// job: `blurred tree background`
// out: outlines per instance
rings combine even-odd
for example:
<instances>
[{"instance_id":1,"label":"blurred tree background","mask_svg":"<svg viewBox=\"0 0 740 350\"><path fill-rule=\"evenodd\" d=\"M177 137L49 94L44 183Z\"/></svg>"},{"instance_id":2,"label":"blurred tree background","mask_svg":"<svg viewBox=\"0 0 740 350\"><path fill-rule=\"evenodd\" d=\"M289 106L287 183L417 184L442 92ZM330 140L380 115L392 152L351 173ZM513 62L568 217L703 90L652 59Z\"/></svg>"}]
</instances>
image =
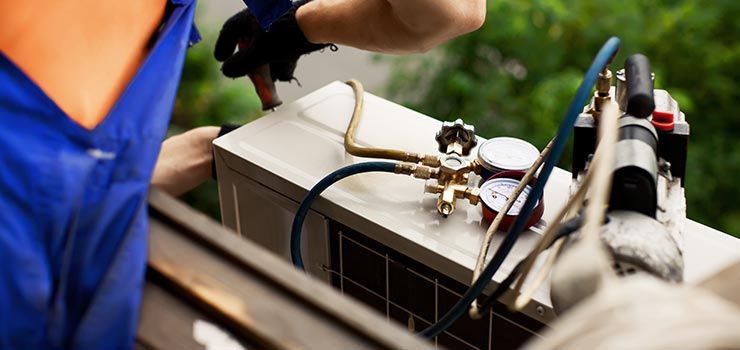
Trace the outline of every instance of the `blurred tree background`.
<instances>
[{"instance_id":1,"label":"blurred tree background","mask_svg":"<svg viewBox=\"0 0 740 350\"><path fill-rule=\"evenodd\" d=\"M528 140L541 149L554 134L583 75L598 49L609 36L619 36L623 42L620 53L611 68L616 72L629 54L642 53L649 57L656 76L656 88L665 89L677 100L691 125L686 190L689 218L740 237L740 207L733 202L740 197L740 186L734 183L734 174L740 174L740 149L734 139L734 133L740 131L740 118L734 104L740 101L740 40L740 0L657 0L649 2L638 0L609 1L601 0L497 0L489 1L486 23L480 30L454 40L424 55L390 58L394 68L384 97L436 118L450 121L459 117L476 126L476 131L485 138L506 135ZM247 79L232 81L222 77L211 55L215 32L201 26L205 41L189 50L173 118L173 132L202 125L218 125L226 121L242 124L259 116L259 103ZM215 186L212 182L187 195L188 202L214 216L218 216L218 201ZM566 152L559 166L570 169L570 151Z\"/></svg>"},{"instance_id":2,"label":"blurred tree background","mask_svg":"<svg viewBox=\"0 0 740 350\"><path fill-rule=\"evenodd\" d=\"M686 185L689 218L738 236L740 232L740 207L735 202L740 196L740 187L733 178L740 173L740 149L735 138L740 126L737 105L740 100L740 0L658 0L654 1L630 0L616 1L594 0L536 0L532 1L498 0L488 2L487 19L482 29L448 43L423 58L400 58L396 60L387 97L436 118L453 120L459 117L476 126L477 133L485 137L508 135L528 140L542 149L554 134L586 69L604 41L611 35L621 37L622 43L619 55L611 67L613 71L620 69L626 56L641 52L649 58L656 76L656 88L665 89L677 100L691 126ZM570 170L570 150L561 159L560 166Z\"/></svg>"}]
</instances>

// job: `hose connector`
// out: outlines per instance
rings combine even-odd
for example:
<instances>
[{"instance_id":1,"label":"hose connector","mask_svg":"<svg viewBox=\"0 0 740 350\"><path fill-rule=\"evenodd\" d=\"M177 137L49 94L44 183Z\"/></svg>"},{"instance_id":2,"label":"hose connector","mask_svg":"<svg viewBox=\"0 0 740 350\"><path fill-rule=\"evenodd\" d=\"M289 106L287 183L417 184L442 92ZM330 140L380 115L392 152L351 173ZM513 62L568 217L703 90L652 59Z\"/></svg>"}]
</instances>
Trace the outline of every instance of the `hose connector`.
<instances>
[{"instance_id":1,"label":"hose connector","mask_svg":"<svg viewBox=\"0 0 740 350\"><path fill-rule=\"evenodd\" d=\"M439 169L417 164L411 163L397 163L395 167L395 173L398 174L410 175L415 178L422 179L431 179L439 177Z\"/></svg>"},{"instance_id":2,"label":"hose connector","mask_svg":"<svg viewBox=\"0 0 740 350\"><path fill-rule=\"evenodd\" d=\"M593 103L589 112L593 117L595 122L597 123L603 110L605 109L607 104L614 103L611 94L611 89L613 77L612 73L609 69L607 64L599 74L595 84L596 86L596 91L594 95Z\"/></svg>"}]
</instances>

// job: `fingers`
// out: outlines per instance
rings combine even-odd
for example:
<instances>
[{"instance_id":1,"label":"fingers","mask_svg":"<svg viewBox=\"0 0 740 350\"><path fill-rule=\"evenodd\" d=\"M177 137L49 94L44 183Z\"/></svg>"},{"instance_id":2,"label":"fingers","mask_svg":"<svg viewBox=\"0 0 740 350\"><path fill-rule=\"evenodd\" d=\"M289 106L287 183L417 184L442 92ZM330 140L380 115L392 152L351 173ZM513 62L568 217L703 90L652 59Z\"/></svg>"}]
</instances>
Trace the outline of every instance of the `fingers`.
<instances>
[{"instance_id":1,"label":"fingers","mask_svg":"<svg viewBox=\"0 0 740 350\"><path fill-rule=\"evenodd\" d=\"M268 62L267 59L261 54L250 48L251 49L241 50L236 53L224 61L221 68L224 75L231 78L235 78L240 77L257 70L258 67Z\"/></svg>"},{"instance_id":2,"label":"fingers","mask_svg":"<svg viewBox=\"0 0 740 350\"><path fill-rule=\"evenodd\" d=\"M184 133L170 137L163 142L152 176L151 185L162 189L172 195L177 196L194 188L205 181L211 176L213 160L212 142L218 135L220 128L213 126L206 126L193 129Z\"/></svg>"},{"instance_id":3,"label":"fingers","mask_svg":"<svg viewBox=\"0 0 740 350\"><path fill-rule=\"evenodd\" d=\"M297 64L298 57L292 60L282 61L274 61L270 63L270 68L271 76L274 81L291 81L294 77L294 72L296 68Z\"/></svg>"},{"instance_id":4,"label":"fingers","mask_svg":"<svg viewBox=\"0 0 740 350\"><path fill-rule=\"evenodd\" d=\"M240 77L256 71L260 66L270 63L272 80L289 81L293 79L298 59L301 55L321 49L329 44L315 44L308 41L296 22L294 9L284 15L272 25L270 31L264 32L253 14L247 9L235 15L224 23L215 46L214 55L217 60L223 62L222 71L225 76L232 78ZM238 46L238 52L234 52Z\"/></svg>"},{"instance_id":5,"label":"fingers","mask_svg":"<svg viewBox=\"0 0 740 350\"><path fill-rule=\"evenodd\" d=\"M247 8L228 19L224 24L220 32L215 46L214 53L215 58L219 61L225 61L233 54L239 41L248 41L258 34L261 29L254 16Z\"/></svg>"}]
</instances>

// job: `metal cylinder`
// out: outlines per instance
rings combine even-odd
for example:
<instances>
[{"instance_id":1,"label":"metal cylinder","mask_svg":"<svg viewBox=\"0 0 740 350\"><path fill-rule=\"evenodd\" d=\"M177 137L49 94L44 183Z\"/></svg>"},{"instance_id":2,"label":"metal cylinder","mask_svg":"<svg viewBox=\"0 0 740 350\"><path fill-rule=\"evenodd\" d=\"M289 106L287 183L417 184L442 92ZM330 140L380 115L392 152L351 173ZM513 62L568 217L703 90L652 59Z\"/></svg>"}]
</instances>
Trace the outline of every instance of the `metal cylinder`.
<instances>
[{"instance_id":1,"label":"metal cylinder","mask_svg":"<svg viewBox=\"0 0 740 350\"><path fill-rule=\"evenodd\" d=\"M620 119L619 140L616 146L616 158L609 206L610 210L628 210L641 213L654 218L656 214L657 204L657 177L658 173L657 158L657 147L658 139L656 131L650 122L643 118L638 118L627 115Z\"/></svg>"}]
</instances>

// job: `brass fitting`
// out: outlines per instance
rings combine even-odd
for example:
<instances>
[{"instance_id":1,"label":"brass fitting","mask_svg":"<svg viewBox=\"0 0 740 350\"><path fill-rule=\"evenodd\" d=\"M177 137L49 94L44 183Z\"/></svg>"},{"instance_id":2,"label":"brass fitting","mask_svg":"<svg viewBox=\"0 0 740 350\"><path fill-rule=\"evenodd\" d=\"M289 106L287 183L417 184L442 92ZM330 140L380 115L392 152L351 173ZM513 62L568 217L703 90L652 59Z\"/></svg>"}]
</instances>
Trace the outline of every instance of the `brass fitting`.
<instances>
[{"instance_id":1,"label":"brass fitting","mask_svg":"<svg viewBox=\"0 0 740 350\"><path fill-rule=\"evenodd\" d=\"M606 67L599 73L596 83L596 91L594 95L594 100L589 112L593 117L597 124L601 113L609 103L613 103L610 92L612 81L612 72Z\"/></svg>"},{"instance_id":2,"label":"brass fitting","mask_svg":"<svg viewBox=\"0 0 740 350\"><path fill-rule=\"evenodd\" d=\"M422 179L439 178L439 169L412 163L397 163L395 169L395 173L400 174L410 175L416 178Z\"/></svg>"},{"instance_id":3,"label":"brass fitting","mask_svg":"<svg viewBox=\"0 0 740 350\"><path fill-rule=\"evenodd\" d=\"M483 170L483 168L481 164L478 159L476 159L472 161L470 165L470 171L476 174L477 175L481 175Z\"/></svg>"},{"instance_id":4,"label":"brass fitting","mask_svg":"<svg viewBox=\"0 0 740 350\"><path fill-rule=\"evenodd\" d=\"M478 188L471 188L463 184L448 182L444 185L434 180L429 180L425 185L425 192L432 193L440 193L437 203L437 209L440 214L446 217L455 211L456 203L456 199L466 199L473 205L478 205L480 198L480 192Z\"/></svg>"},{"instance_id":5,"label":"brass fitting","mask_svg":"<svg viewBox=\"0 0 740 350\"><path fill-rule=\"evenodd\" d=\"M444 186L440 185L438 181L434 179L430 179L425 182L424 192L433 194L440 193L444 190Z\"/></svg>"},{"instance_id":6,"label":"brass fitting","mask_svg":"<svg viewBox=\"0 0 740 350\"><path fill-rule=\"evenodd\" d=\"M441 163L440 168L440 172L452 176L464 174L468 173L470 169L471 162L454 153L450 153L443 156L439 158Z\"/></svg>"},{"instance_id":7,"label":"brass fitting","mask_svg":"<svg viewBox=\"0 0 740 350\"><path fill-rule=\"evenodd\" d=\"M344 141L345 150L355 156L398 160L402 162L395 165L395 173L410 175L416 178L428 180L425 186L425 192L439 194L437 209L445 217L455 211L455 198L466 198L475 206L479 200L479 192L477 188L471 189L467 187L470 171L480 175L481 167L477 161L470 162L464 158L477 143L473 127L464 123L461 119L451 122L444 122L441 129L435 136L439 146L439 151L448 153L440 156L390 149L363 147L356 144L354 138L360 120L362 116L364 91L361 84L353 79L347 82L353 88L355 97L355 104L350 122L346 131Z\"/></svg>"},{"instance_id":8,"label":"brass fitting","mask_svg":"<svg viewBox=\"0 0 740 350\"><path fill-rule=\"evenodd\" d=\"M477 186L473 188L467 188L463 194L463 198L467 199L471 205L477 205L480 201L480 190Z\"/></svg>"},{"instance_id":9,"label":"brass fitting","mask_svg":"<svg viewBox=\"0 0 740 350\"><path fill-rule=\"evenodd\" d=\"M441 194L438 198L437 207L438 212L445 217L453 213L455 209L456 193L456 185L448 183L445 188Z\"/></svg>"},{"instance_id":10,"label":"brass fitting","mask_svg":"<svg viewBox=\"0 0 740 350\"><path fill-rule=\"evenodd\" d=\"M441 165L440 158L439 156L435 155L424 154L422 158L418 161L416 161L426 166L434 167L438 167Z\"/></svg>"},{"instance_id":11,"label":"brass fitting","mask_svg":"<svg viewBox=\"0 0 740 350\"><path fill-rule=\"evenodd\" d=\"M446 151L447 154L455 154L462 155L463 153L463 146L460 142L455 142L448 145Z\"/></svg>"},{"instance_id":12,"label":"brass fitting","mask_svg":"<svg viewBox=\"0 0 740 350\"><path fill-rule=\"evenodd\" d=\"M599 95L604 96L609 95L610 89L612 85L612 73L609 69L605 67L599 74L596 84L596 90Z\"/></svg>"},{"instance_id":13,"label":"brass fitting","mask_svg":"<svg viewBox=\"0 0 740 350\"><path fill-rule=\"evenodd\" d=\"M476 205L479 201L479 189L475 188L469 188L467 185L469 178L469 173L474 171L479 164L476 162L471 162L454 153L450 153L439 157L441 164L438 170L436 181L428 181L425 185L425 192L429 193L440 194L437 203L437 209L439 213L445 217L453 213L456 205L456 199L460 198L469 200L471 204Z\"/></svg>"}]
</instances>

